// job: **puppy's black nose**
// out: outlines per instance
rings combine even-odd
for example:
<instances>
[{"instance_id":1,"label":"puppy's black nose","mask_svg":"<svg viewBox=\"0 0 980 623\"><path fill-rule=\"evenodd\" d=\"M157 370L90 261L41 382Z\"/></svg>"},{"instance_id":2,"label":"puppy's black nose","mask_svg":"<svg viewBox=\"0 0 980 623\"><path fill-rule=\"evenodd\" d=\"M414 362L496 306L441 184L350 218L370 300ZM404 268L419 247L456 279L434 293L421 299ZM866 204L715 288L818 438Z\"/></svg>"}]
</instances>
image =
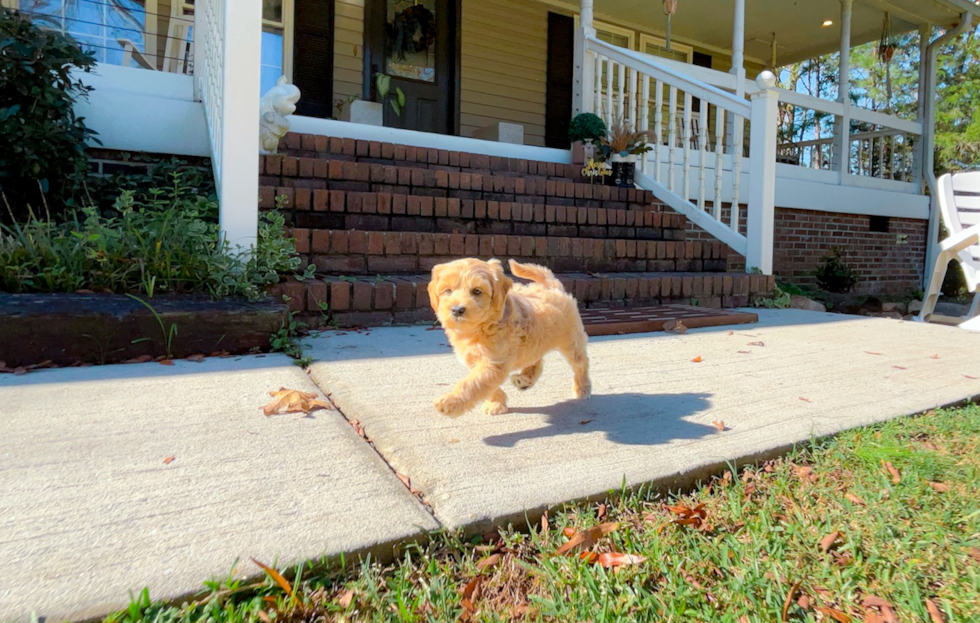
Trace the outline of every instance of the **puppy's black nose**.
<instances>
[{"instance_id":1,"label":"puppy's black nose","mask_svg":"<svg viewBox=\"0 0 980 623\"><path fill-rule=\"evenodd\" d=\"M458 318L463 316L465 312L465 307L460 305L451 307L451 312L453 316Z\"/></svg>"}]
</instances>

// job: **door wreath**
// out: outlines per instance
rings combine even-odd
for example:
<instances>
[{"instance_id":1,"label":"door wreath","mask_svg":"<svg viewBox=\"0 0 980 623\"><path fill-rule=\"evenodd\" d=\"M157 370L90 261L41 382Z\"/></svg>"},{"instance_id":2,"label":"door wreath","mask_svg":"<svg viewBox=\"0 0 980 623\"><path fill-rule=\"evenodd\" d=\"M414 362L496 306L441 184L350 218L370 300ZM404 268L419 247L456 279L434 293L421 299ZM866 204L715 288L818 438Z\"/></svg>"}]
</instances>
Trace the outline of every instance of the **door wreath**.
<instances>
[{"instance_id":1,"label":"door wreath","mask_svg":"<svg viewBox=\"0 0 980 623\"><path fill-rule=\"evenodd\" d=\"M422 4L416 4L406 8L395 15L392 21L387 25L388 31L388 40L392 47L391 54L400 60L404 60L407 54L425 52L434 44L436 36L436 26L434 13Z\"/></svg>"}]
</instances>

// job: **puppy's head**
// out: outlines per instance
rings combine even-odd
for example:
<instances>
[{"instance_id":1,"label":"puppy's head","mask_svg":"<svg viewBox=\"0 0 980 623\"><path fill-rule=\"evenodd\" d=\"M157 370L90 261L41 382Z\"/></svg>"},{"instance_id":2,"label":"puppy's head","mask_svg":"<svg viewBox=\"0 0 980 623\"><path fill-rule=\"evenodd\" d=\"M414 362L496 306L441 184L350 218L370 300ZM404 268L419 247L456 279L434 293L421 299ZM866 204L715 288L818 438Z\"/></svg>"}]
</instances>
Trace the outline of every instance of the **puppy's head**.
<instances>
[{"instance_id":1,"label":"puppy's head","mask_svg":"<svg viewBox=\"0 0 980 623\"><path fill-rule=\"evenodd\" d=\"M512 280L505 275L499 260L493 259L488 262L475 259L463 259L435 266L428 287L429 300L441 324L446 328L465 331L500 319L503 313L507 293L513 284Z\"/></svg>"}]
</instances>

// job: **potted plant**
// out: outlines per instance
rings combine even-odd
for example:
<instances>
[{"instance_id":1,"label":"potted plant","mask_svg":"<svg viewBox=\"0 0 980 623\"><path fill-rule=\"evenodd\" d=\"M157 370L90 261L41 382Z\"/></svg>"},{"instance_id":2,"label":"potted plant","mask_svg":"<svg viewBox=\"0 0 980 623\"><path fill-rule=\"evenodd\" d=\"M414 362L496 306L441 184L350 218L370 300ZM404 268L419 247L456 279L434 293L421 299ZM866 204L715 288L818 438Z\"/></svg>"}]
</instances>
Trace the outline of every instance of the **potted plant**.
<instances>
[{"instance_id":1,"label":"potted plant","mask_svg":"<svg viewBox=\"0 0 980 623\"><path fill-rule=\"evenodd\" d=\"M569 130L569 139L572 145L573 164L583 164L593 157L595 148L605 137L607 133L606 125L599 117L591 113L581 113L572 119Z\"/></svg>"},{"instance_id":2,"label":"potted plant","mask_svg":"<svg viewBox=\"0 0 980 623\"><path fill-rule=\"evenodd\" d=\"M600 141L601 157L610 163L612 168L612 178L614 185L621 187L632 187L634 183L635 168L637 157L652 151L649 143L652 137L651 133L647 131L635 131L626 120L619 119L609 130L607 136Z\"/></svg>"},{"instance_id":3,"label":"potted plant","mask_svg":"<svg viewBox=\"0 0 980 623\"><path fill-rule=\"evenodd\" d=\"M391 86L391 75L376 73L373 93L374 98L370 101L363 100L356 96L351 96L345 100L341 100L336 103L336 107L341 115L345 103L349 108L349 122L368 125L383 126L384 102L388 102L396 116L400 116L406 101L406 97L403 91L397 86L392 93Z\"/></svg>"}]
</instances>

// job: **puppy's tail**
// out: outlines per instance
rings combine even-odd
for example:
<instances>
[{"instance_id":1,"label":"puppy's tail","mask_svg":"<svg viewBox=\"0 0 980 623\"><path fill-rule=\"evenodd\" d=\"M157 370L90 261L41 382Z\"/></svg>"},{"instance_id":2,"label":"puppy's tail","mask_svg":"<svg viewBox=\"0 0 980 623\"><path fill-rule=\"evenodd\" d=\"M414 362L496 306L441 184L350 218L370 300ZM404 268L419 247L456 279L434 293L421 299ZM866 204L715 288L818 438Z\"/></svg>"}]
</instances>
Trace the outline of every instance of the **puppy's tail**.
<instances>
[{"instance_id":1,"label":"puppy's tail","mask_svg":"<svg viewBox=\"0 0 980 623\"><path fill-rule=\"evenodd\" d=\"M564 288L559 280L554 275L550 269L539 265L531 264L520 264L511 258L509 265L512 274L518 277L530 280L547 288L558 290L564 292Z\"/></svg>"}]
</instances>

